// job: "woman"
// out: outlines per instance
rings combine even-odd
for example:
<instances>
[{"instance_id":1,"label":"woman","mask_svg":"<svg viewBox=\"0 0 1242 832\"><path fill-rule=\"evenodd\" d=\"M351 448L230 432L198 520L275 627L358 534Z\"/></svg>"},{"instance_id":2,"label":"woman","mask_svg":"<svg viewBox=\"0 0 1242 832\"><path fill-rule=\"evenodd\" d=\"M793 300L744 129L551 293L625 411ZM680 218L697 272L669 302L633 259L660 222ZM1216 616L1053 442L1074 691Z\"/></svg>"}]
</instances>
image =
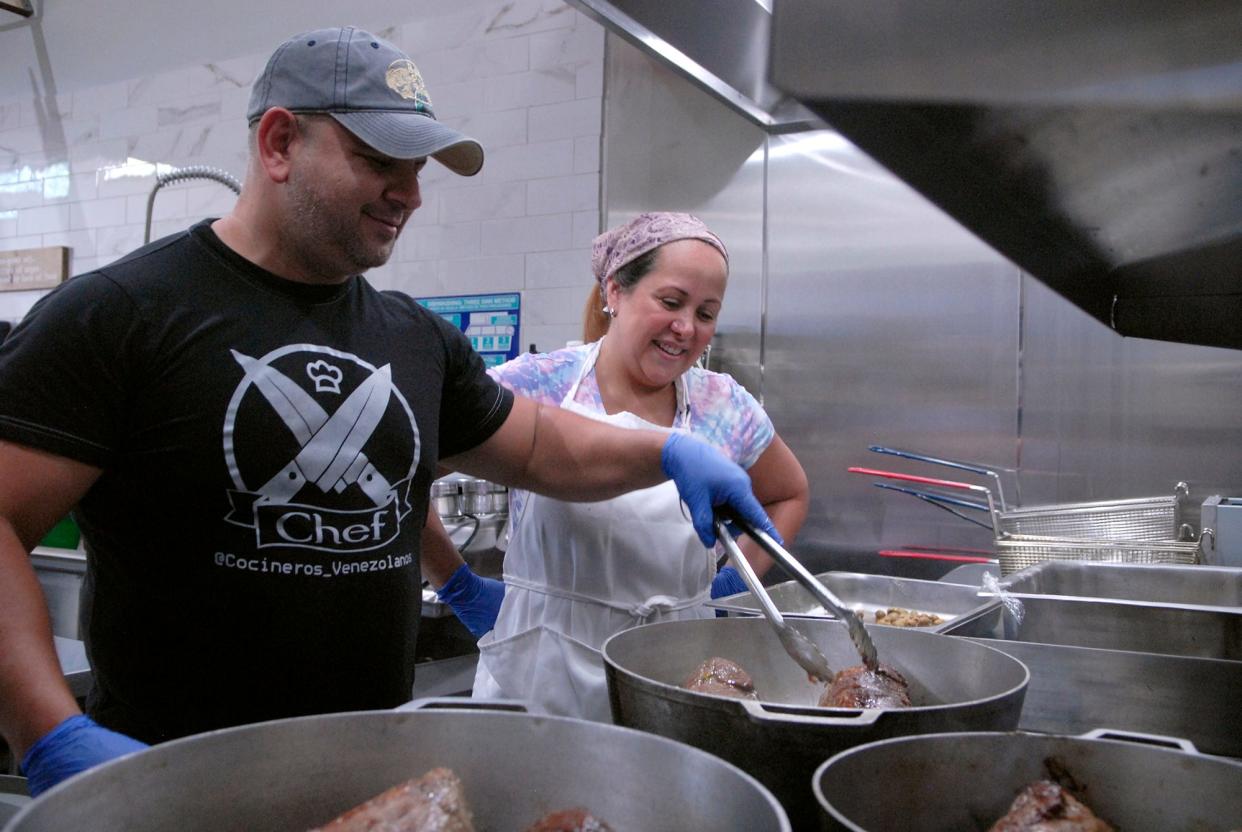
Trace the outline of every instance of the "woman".
<instances>
[{"instance_id":1,"label":"woman","mask_svg":"<svg viewBox=\"0 0 1242 832\"><path fill-rule=\"evenodd\" d=\"M474 697L526 699L534 711L610 721L606 681L599 649L609 636L633 626L659 620L706 617L705 599L745 589L735 571L716 573L714 553L704 547L682 509L675 486L670 482L597 503L568 503L525 492L511 491L510 538L504 561L504 586L474 576L461 565L439 592L476 633L488 629L489 608L503 595L494 629L481 639ZM805 518L808 500L806 475L757 402L731 378L695 366L714 334L727 283L728 257L724 244L697 217L676 213L647 213L595 239L592 261L596 282L588 306L583 345L540 355L524 355L492 371L500 382L524 395L624 427L688 431L716 446L750 473L755 494L786 541L791 541ZM434 553L445 549L426 537L427 570L434 584L446 576ZM771 564L749 539L742 546L760 573Z\"/></svg>"}]
</instances>

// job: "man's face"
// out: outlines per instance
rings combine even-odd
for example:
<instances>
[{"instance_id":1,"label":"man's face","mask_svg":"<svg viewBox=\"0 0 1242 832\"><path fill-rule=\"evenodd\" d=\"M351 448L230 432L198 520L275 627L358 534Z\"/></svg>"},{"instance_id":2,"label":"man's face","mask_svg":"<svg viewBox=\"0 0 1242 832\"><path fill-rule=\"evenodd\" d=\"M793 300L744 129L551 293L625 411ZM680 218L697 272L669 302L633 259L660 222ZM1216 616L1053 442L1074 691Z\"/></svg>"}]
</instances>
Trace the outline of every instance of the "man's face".
<instances>
[{"instance_id":1,"label":"man's face","mask_svg":"<svg viewBox=\"0 0 1242 832\"><path fill-rule=\"evenodd\" d=\"M298 116L301 143L286 184L288 205L287 220L293 227L282 229L284 238L292 242L308 273L334 278L356 274L388 262L404 224L421 203L418 176L427 159L400 160L389 157L364 144L329 116Z\"/></svg>"}]
</instances>

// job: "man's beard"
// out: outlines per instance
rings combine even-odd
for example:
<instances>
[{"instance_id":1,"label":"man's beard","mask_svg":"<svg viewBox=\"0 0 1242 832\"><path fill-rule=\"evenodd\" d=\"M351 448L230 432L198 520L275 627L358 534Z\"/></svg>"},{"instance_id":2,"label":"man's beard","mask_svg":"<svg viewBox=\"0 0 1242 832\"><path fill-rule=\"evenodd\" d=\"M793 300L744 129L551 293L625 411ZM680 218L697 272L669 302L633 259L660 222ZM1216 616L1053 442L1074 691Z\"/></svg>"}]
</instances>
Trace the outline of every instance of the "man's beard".
<instances>
[{"instance_id":1,"label":"man's beard","mask_svg":"<svg viewBox=\"0 0 1242 832\"><path fill-rule=\"evenodd\" d=\"M313 187L291 176L287 183L289 188L290 220L296 227L287 230L288 236L298 241L303 257L315 271L340 272L345 276L359 273L385 264L392 254L393 244L369 246L363 238L360 227L360 214L356 213L349 218L332 212L330 204Z\"/></svg>"}]
</instances>

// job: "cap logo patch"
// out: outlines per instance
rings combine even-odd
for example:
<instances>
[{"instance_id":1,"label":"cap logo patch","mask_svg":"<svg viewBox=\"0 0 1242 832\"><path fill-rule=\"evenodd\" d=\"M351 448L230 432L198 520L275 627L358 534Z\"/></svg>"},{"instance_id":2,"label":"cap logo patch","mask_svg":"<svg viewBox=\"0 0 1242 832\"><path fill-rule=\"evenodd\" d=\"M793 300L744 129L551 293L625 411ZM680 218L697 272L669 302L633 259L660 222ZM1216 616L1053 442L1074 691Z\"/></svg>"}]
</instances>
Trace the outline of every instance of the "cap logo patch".
<instances>
[{"instance_id":1,"label":"cap logo patch","mask_svg":"<svg viewBox=\"0 0 1242 832\"><path fill-rule=\"evenodd\" d=\"M431 108L431 103L426 86L416 65L410 59L398 59L390 64L385 75L387 86L403 98L415 101L417 107L421 109Z\"/></svg>"}]
</instances>

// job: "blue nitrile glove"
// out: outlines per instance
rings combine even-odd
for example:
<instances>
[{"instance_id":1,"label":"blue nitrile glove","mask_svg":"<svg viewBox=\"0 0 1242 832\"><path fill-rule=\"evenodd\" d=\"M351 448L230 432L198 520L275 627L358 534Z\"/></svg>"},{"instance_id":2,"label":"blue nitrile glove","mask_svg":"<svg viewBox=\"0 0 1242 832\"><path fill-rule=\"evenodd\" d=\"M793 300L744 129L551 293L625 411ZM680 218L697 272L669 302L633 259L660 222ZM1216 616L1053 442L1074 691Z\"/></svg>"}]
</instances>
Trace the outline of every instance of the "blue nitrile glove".
<instances>
[{"instance_id":1,"label":"blue nitrile glove","mask_svg":"<svg viewBox=\"0 0 1242 832\"><path fill-rule=\"evenodd\" d=\"M91 718L79 714L66 719L38 740L28 751L22 761L21 770L28 778L28 791L35 797L73 775L112 759L148 748L146 744L98 725Z\"/></svg>"},{"instance_id":2,"label":"blue nitrile glove","mask_svg":"<svg viewBox=\"0 0 1242 832\"><path fill-rule=\"evenodd\" d=\"M765 531L777 540L781 539L774 526L753 494L749 477L742 468L726 458L707 443L683 432L673 432L662 446L661 461L663 471L676 485L682 500L689 507L691 521L702 542L709 548L716 544L716 536L713 524L713 509L717 506L727 505L757 528Z\"/></svg>"},{"instance_id":3,"label":"blue nitrile glove","mask_svg":"<svg viewBox=\"0 0 1242 832\"><path fill-rule=\"evenodd\" d=\"M748 591L748 588L738 571L733 566L726 566L718 571L711 584L711 598L715 599Z\"/></svg>"},{"instance_id":4,"label":"blue nitrile glove","mask_svg":"<svg viewBox=\"0 0 1242 832\"><path fill-rule=\"evenodd\" d=\"M505 592L505 586L502 581L476 576L464 562L437 592L439 600L448 604L458 618L477 639L494 628Z\"/></svg>"}]
</instances>

